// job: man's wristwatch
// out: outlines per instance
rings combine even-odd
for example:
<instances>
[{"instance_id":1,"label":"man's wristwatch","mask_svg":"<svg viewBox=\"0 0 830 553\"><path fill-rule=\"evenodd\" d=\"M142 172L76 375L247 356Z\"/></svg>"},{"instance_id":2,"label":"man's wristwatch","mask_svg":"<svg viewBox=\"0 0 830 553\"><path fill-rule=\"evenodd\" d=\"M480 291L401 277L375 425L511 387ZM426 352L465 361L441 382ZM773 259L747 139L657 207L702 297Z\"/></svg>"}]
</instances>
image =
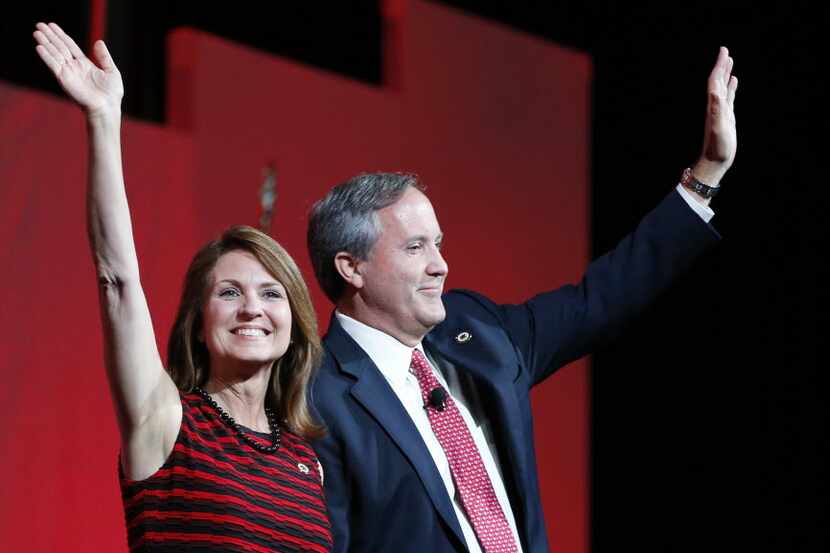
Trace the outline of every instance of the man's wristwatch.
<instances>
[{"instance_id":1,"label":"man's wristwatch","mask_svg":"<svg viewBox=\"0 0 830 553\"><path fill-rule=\"evenodd\" d=\"M705 199L709 199L715 196L720 189L720 186L713 187L705 184L697 180L692 174L691 168L687 168L683 171L680 183L686 188L694 192Z\"/></svg>"}]
</instances>

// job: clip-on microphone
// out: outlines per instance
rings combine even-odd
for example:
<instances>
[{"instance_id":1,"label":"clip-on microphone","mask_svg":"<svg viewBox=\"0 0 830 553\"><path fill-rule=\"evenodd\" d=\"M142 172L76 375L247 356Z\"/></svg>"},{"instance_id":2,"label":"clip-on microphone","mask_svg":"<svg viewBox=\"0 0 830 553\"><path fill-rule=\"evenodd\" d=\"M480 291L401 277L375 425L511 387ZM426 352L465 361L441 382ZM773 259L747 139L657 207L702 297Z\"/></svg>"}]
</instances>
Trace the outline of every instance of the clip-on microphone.
<instances>
[{"instance_id":1,"label":"clip-on microphone","mask_svg":"<svg viewBox=\"0 0 830 553\"><path fill-rule=\"evenodd\" d=\"M442 411L446 408L447 392L441 386L437 386L437 387L431 390L428 395L428 405L432 407L438 411Z\"/></svg>"}]
</instances>

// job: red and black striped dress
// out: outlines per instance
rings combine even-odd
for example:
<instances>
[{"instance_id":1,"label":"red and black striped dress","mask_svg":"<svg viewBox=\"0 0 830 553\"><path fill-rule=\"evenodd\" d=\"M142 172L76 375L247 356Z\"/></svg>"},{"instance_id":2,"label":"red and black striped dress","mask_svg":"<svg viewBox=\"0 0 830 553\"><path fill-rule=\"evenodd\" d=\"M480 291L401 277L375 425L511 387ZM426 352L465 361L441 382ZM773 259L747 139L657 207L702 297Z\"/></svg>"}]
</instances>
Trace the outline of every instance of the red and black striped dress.
<instances>
[{"instance_id":1,"label":"red and black striped dress","mask_svg":"<svg viewBox=\"0 0 830 553\"><path fill-rule=\"evenodd\" d=\"M162 467L147 479L139 481L127 480L119 469L130 551L165 552L211 552L250 551L273 552L329 552L332 541L316 455L305 440L283 429L280 448L273 454L260 453L245 443L197 393L182 395L183 416L181 428L172 453ZM251 433L266 445L270 444L270 434Z\"/></svg>"}]
</instances>

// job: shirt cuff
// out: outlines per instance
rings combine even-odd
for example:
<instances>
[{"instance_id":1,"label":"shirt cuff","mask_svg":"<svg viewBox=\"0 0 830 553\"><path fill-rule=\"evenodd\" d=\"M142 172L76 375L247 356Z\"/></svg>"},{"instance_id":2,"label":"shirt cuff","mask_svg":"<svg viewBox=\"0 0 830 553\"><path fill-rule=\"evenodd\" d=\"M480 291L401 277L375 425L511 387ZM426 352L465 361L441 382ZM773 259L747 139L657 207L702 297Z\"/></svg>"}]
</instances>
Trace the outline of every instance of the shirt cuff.
<instances>
[{"instance_id":1,"label":"shirt cuff","mask_svg":"<svg viewBox=\"0 0 830 553\"><path fill-rule=\"evenodd\" d=\"M711 208L701 203L697 200L679 183L676 188L683 199L687 202L691 209L699 215L704 222L709 223L715 214Z\"/></svg>"}]
</instances>

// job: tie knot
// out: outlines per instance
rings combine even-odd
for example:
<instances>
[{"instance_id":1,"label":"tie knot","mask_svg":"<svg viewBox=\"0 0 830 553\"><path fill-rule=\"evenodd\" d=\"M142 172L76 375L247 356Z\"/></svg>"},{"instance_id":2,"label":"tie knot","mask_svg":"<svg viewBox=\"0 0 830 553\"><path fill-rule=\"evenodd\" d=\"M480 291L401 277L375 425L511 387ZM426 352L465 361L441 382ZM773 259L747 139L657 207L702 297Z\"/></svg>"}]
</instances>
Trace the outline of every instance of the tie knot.
<instances>
[{"instance_id":1,"label":"tie knot","mask_svg":"<svg viewBox=\"0 0 830 553\"><path fill-rule=\"evenodd\" d=\"M414 349L412 352L412 361L410 365L413 371L417 372L427 370L429 369L429 362L422 352L418 349Z\"/></svg>"},{"instance_id":2,"label":"tie knot","mask_svg":"<svg viewBox=\"0 0 830 553\"><path fill-rule=\"evenodd\" d=\"M430 366L424 354L419 349L414 349L412 354L411 365L413 372L418 379L421 380L423 376L430 372Z\"/></svg>"},{"instance_id":3,"label":"tie knot","mask_svg":"<svg viewBox=\"0 0 830 553\"><path fill-rule=\"evenodd\" d=\"M417 380L423 396L424 406L431 405L435 407L440 406L439 410L443 411L447 398L447 394L443 387L439 382L424 354L420 351L416 349L412 351L411 370Z\"/></svg>"}]
</instances>

